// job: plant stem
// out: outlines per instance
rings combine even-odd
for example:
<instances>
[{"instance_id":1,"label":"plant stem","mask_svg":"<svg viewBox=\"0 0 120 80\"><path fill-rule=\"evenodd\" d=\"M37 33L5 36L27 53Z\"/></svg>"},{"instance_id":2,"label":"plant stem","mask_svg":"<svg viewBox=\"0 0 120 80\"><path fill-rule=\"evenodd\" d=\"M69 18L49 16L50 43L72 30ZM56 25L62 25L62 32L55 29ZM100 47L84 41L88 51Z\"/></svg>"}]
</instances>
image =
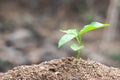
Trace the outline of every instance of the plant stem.
<instances>
[{"instance_id":1,"label":"plant stem","mask_svg":"<svg viewBox=\"0 0 120 80\"><path fill-rule=\"evenodd\" d=\"M77 57L76 56L76 61L77 63L80 56L80 50L78 50Z\"/></svg>"},{"instance_id":2,"label":"plant stem","mask_svg":"<svg viewBox=\"0 0 120 80\"><path fill-rule=\"evenodd\" d=\"M82 45L81 36L82 35L78 35L76 38L78 43L80 44L78 45ZM76 56L76 61L77 63L80 56L80 50L78 50L77 57Z\"/></svg>"},{"instance_id":3,"label":"plant stem","mask_svg":"<svg viewBox=\"0 0 120 80\"><path fill-rule=\"evenodd\" d=\"M81 44L81 39L79 35L76 37L78 43Z\"/></svg>"}]
</instances>

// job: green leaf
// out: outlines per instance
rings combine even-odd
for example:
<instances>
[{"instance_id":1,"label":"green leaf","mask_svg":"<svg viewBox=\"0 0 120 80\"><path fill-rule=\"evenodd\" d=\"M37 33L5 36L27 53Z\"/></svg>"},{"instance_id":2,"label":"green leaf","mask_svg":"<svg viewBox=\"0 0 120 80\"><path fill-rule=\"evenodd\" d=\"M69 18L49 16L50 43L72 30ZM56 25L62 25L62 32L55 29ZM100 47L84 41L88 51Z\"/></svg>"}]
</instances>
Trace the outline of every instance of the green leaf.
<instances>
[{"instance_id":1,"label":"green leaf","mask_svg":"<svg viewBox=\"0 0 120 80\"><path fill-rule=\"evenodd\" d=\"M77 29L70 29L66 30L60 30L60 31L65 33L68 34L72 34L78 36L79 34L79 33Z\"/></svg>"},{"instance_id":2,"label":"green leaf","mask_svg":"<svg viewBox=\"0 0 120 80\"><path fill-rule=\"evenodd\" d=\"M71 44L71 46L70 46L72 50L77 51L85 47L83 45L79 46L76 44Z\"/></svg>"},{"instance_id":3,"label":"green leaf","mask_svg":"<svg viewBox=\"0 0 120 80\"><path fill-rule=\"evenodd\" d=\"M108 24L104 24L97 22L93 22L89 24L83 27L84 28L80 31L80 35L81 35L89 31L94 30L100 28L106 27L110 25Z\"/></svg>"},{"instance_id":4,"label":"green leaf","mask_svg":"<svg viewBox=\"0 0 120 80\"><path fill-rule=\"evenodd\" d=\"M76 37L75 36L74 34L66 34L59 40L58 47L59 48L66 43Z\"/></svg>"}]
</instances>

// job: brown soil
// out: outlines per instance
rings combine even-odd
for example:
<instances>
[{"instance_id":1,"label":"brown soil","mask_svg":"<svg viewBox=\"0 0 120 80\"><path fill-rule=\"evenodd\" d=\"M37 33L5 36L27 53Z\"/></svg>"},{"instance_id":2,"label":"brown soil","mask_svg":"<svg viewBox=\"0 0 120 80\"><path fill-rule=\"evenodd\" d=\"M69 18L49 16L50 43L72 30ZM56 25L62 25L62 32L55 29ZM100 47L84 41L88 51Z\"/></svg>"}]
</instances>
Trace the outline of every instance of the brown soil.
<instances>
[{"instance_id":1,"label":"brown soil","mask_svg":"<svg viewBox=\"0 0 120 80\"><path fill-rule=\"evenodd\" d=\"M44 62L38 65L27 66L23 66L15 67L14 69L10 70L7 72L2 74L1 72L0 76L0 80L120 80L120 69L115 68L111 67L107 67L107 66L101 64L94 61L87 61L80 59L79 60L77 64L75 60L73 57L66 57L68 58L64 58L48 61L49 62Z\"/></svg>"}]
</instances>

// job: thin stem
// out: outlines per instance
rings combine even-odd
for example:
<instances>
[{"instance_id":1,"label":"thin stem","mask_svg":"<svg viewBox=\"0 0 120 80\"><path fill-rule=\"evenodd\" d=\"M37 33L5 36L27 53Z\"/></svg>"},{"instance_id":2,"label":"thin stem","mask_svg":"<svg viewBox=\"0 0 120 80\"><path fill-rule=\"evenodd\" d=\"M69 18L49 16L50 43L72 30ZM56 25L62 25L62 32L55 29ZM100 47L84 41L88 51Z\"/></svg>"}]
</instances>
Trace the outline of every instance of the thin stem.
<instances>
[{"instance_id":1,"label":"thin stem","mask_svg":"<svg viewBox=\"0 0 120 80\"><path fill-rule=\"evenodd\" d=\"M81 39L79 35L77 36L76 37L77 41L80 45L81 43Z\"/></svg>"},{"instance_id":2,"label":"thin stem","mask_svg":"<svg viewBox=\"0 0 120 80\"><path fill-rule=\"evenodd\" d=\"M78 45L82 45L81 36L82 35L78 35L76 38L78 43L80 44ZM77 57L76 56L76 61L77 63L80 56L80 50L78 50Z\"/></svg>"},{"instance_id":3,"label":"thin stem","mask_svg":"<svg viewBox=\"0 0 120 80\"><path fill-rule=\"evenodd\" d=\"M77 63L80 56L80 50L78 50L78 53L76 59L76 61Z\"/></svg>"},{"instance_id":4,"label":"thin stem","mask_svg":"<svg viewBox=\"0 0 120 80\"><path fill-rule=\"evenodd\" d=\"M80 41L78 37L76 37L78 43L80 44Z\"/></svg>"}]
</instances>

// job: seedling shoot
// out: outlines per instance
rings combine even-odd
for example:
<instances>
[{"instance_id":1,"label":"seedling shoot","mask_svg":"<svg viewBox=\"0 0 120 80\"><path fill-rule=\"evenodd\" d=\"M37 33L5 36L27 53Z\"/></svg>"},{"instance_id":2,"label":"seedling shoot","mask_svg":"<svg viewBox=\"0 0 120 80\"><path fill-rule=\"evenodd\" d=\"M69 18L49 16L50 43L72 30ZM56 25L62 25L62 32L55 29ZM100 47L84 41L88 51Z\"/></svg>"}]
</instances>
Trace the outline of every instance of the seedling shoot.
<instances>
[{"instance_id":1,"label":"seedling shoot","mask_svg":"<svg viewBox=\"0 0 120 80\"><path fill-rule=\"evenodd\" d=\"M82 35L88 32L99 28L103 28L109 26L109 24L104 24L97 22L91 22L90 24L86 25L79 31L76 29L61 30L60 31L66 34L62 36L58 43L58 48L59 48L68 42L74 39L76 40L78 44L72 43L70 46L70 47L73 51L77 51L78 52L76 57L76 61L77 63L80 56L80 52L83 47L84 49L84 46L82 42Z\"/></svg>"}]
</instances>

